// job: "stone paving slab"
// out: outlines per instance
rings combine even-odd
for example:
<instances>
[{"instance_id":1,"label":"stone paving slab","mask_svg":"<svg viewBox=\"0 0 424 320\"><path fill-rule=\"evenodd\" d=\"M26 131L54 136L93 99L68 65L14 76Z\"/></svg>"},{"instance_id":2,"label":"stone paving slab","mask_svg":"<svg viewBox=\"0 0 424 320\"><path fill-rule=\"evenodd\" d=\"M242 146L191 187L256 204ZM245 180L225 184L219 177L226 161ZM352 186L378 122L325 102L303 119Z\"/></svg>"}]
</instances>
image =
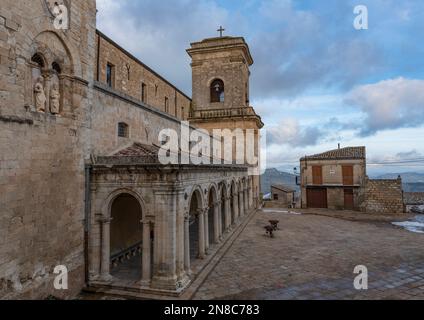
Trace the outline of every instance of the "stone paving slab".
<instances>
[{"instance_id":1,"label":"stone paving slab","mask_svg":"<svg viewBox=\"0 0 424 320\"><path fill-rule=\"evenodd\" d=\"M375 300L388 299L424 299L424 235L412 233L395 227L390 224L390 219L376 220L369 219L356 221L352 218L344 219L329 216L324 213L319 215L296 215L269 210L259 211L197 292L193 299L206 300L216 299L241 300L259 299L284 300L316 300L371 299ZM356 276L353 272L356 265L366 265L369 273L369 289L365 291L354 290L353 281ZM266 236L263 227L272 219L280 220L280 229L272 239Z\"/></svg>"}]
</instances>

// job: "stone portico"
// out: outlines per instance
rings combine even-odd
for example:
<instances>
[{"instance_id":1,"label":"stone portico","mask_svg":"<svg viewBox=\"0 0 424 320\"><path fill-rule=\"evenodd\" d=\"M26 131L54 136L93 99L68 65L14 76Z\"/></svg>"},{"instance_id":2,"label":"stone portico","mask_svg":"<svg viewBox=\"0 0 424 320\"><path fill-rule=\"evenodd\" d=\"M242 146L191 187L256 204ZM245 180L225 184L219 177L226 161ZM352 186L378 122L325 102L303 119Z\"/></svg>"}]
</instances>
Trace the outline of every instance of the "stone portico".
<instances>
[{"instance_id":1,"label":"stone portico","mask_svg":"<svg viewBox=\"0 0 424 320\"><path fill-rule=\"evenodd\" d=\"M253 179L247 175L247 167L239 165L213 165L205 166L183 165L162 165L146 152L150 147L136 144L130 148L131 156L127 150L110 157L99 157L89 167L91 172L90 187L91 209L89 235L89 264L90 286L99 290L107 288L119 288L135 292L176 296L181 294L202 271L208 261L207 257L214 254L226 241L251 212L255 210L252 191ZM140 263L133 263L138 269L139 279L113 278L113 269L134 259L139 259ZM132 217L116 215L115 201L122 201L121 197L126 197L128 204L125 208L127 212L132 211L130 205L137 208L140 214ZM114 232L121 233L132 239L134 243L123 242L129 247L119 246L121 250L112 254L115 236ZM139 235L130 235L131 230ZM118 221L126 217L128 221ZM133 230L134 225L140 226Z\"/></svg>"}]
</instances>

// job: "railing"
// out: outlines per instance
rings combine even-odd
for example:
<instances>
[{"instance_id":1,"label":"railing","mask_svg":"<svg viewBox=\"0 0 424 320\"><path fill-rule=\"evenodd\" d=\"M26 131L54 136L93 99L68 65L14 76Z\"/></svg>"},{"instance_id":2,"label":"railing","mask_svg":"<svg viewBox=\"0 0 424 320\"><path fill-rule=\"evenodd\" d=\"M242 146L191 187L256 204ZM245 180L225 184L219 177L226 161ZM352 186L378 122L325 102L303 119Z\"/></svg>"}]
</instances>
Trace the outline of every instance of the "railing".
<instances>
[{"instance_id":1,"label":"railing","mask_svg":"<svg viewBox=\"0 0 424 320\"><path fill-rule=\"evenodd\" d=\"M123 251L117 254L116 254L111 257L111 263L113 268L115 268L121 264L126 260L130 260L138 254L140 255L142 252L142 242L140 242Z\"/></svg>"},{"instance_id":2,"label":"railing","mask_svg":"<svg viewBox=\"0 0 424 320\"><path fill-rule=\"evenodd\" d=\"M228 117L241 116L257 116L253 108L254 107L239 107L239 108L217 109L199 110L195 110L190 112L190 118L196 119L201 118L199 119L218 118Z\"/></svg>"}]
</instances>

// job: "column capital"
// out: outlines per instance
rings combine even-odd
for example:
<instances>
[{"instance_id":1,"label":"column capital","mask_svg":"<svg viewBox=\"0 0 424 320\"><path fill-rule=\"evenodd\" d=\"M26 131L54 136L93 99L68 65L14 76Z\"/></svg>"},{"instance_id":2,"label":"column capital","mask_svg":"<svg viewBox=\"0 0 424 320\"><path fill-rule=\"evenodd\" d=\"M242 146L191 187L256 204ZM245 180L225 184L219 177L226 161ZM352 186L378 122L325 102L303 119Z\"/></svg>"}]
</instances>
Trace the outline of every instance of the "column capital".
<instances>
[{"instance_id":1,"label":"column capital","mask_svg":"<svg viewBox=\"0 0 424 320\"><path fill-rule=\"evenodd\" d=\"M97 220L99 223L106 224L110 224L112 222L113 218L109 217L105 217L101 216L97 218Z\"/></svg>"},{"instance_id":2,"label":"column capital","mask_svg":"<svg viewBox=\"0 0 424 320\"><path fill-rule=\"evenodd\" d=\"M213 205L214 207L219 206L222 204L222 201L219 200L213 203Z\"/></svg>"},{"instance_id":3,"label":"column capital","mask_svg":"<svg viewBox=\"0 0 424 320\"><path fill-rule=\"evenodd\" d=\"M152 222L151 221L146 219L142 219L141 221L140 219L140 223L144 225L151 225Z\"/></svg>"},{"instance_id":4,"label":"column capital","mask_svg":"<svg viewBox=\"0 0 424 320\"><path fill-rule=\"evenodd\" d=\"M197 214L199 215L203 215L207 214L210 208L208 207L204 207L206 208L199 209L197 210Z\"/></svg>"}]
</instances>

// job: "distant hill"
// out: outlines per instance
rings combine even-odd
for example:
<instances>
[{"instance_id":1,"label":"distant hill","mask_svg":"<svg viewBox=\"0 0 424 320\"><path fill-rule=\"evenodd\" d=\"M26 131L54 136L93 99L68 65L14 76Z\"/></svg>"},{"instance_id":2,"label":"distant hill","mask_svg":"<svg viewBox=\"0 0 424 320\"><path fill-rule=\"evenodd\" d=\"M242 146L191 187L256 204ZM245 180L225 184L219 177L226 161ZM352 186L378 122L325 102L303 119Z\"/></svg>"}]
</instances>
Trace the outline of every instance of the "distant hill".
<instances>
[{"instance_id":1,"label":"distant hill","mask_svg":"<svg viewBox=\"0 0 424 320\"><path fill-rule=\"evenodd\" d=\"M274 168L270 169L267 169L261 177L261 183L262 193L266 194L271 192L271 185L278 184L287 186L299 192L300 190L299 186L296 185L296 175L280 171Z\"/></svg>"},{"instance_id":2,"label":"distant hill","mask_svg":"<svg viewBox=\"0 0 424 320\"><path fill-rule=\"evenodd\" d=\"M377 179L397 179L399 175L402 177L403 183L424 183L424 173L417 173L411 172L409 173L390 173L375 177Z\"/></svg>"},{"instance_id":3,"label":"distant hill","mask_svg":"<svg viewBox=\"0 0 424 320\"><path fill-rule=\"evenodd\" d=\"M424 192L424 183L405 183L404 182L403 187L404 192Z\"/></svg>"}]
</instances>

